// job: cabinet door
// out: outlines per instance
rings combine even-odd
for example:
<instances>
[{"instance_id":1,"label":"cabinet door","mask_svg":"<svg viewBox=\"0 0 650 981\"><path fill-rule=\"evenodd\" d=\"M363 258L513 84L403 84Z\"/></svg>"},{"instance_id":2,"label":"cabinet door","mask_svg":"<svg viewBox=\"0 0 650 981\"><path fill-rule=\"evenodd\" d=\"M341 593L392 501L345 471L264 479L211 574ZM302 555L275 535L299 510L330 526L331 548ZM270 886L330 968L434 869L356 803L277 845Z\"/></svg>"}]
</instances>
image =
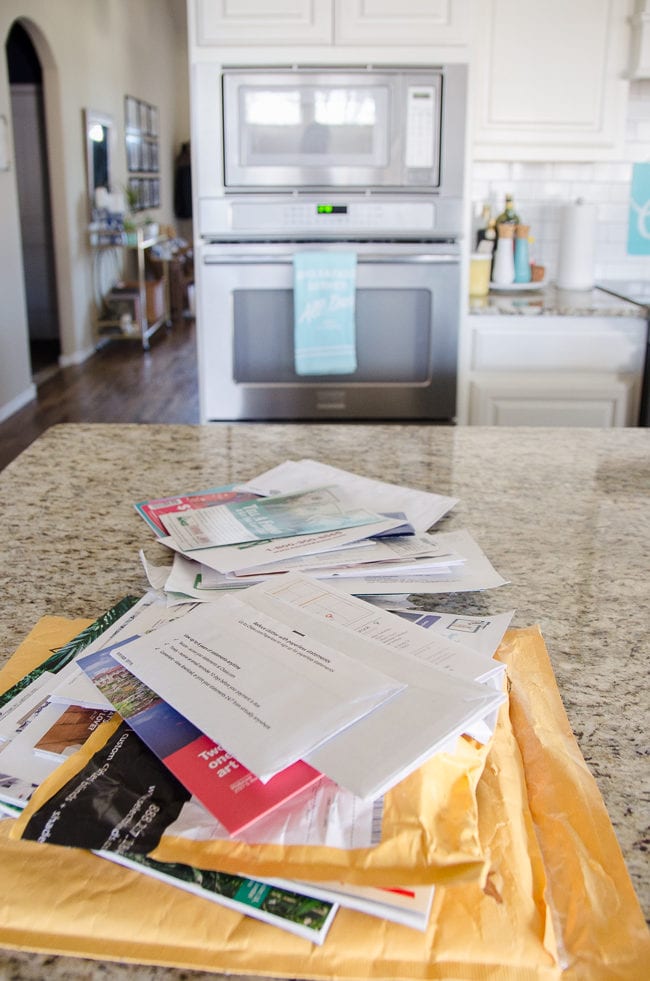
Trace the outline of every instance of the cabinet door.
<instances>
[{"instance_id":1,"label":"cabinet door","mask_svg":"<svg viewBox=\"0 0 650 981\"><path fill-rule=\"evenodd\" d=\"M402 0L398 3L393 0L335 0L335 40L336 44L441 45L468 45L470 36L469 23L469 0Z\"/></svg>"},{"instance_id":2,"label":"cabinet door","mask_svg":"<svg viewBox=\"0 0 650 981\"><path fill-rule=\"evenodd\" d=\"M474 379L470 384L470 398L469 421L471 425L615 427L636 425L635 410L638 414L638 391L634 376L580 378L571 374L559 379L521 375L519 379L487 377Z\"/></svg>"},{"instance_id":3,"label":"cabinet door","mask_svg":"<svg viewBox=\"0 0 650 981\"><path fill-rule=\"evenodd\" d=\"M332 0L195 0L197 44L205 46L311 44L332 44Z\"/></svg>"},{"instance_id":4,"label":"cabinet door","mask_svg":"<svg viewBox=\"0 0 650 981\"><path fill-rule=\"evenodd\" d=\"M605 159L619 153L623 142L628 82L623 76L629 56L631 0L474 0L472 49L475 159L508 160L584 160Z\"/></svg>"}]
</instances>

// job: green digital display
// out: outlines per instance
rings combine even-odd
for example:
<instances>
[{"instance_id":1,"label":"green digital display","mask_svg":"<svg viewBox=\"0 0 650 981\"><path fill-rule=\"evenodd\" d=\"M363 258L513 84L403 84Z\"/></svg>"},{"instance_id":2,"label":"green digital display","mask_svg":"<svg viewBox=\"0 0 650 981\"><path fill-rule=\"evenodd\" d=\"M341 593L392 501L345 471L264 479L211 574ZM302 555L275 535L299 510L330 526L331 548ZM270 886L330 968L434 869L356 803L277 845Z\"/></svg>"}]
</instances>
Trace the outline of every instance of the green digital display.
<instances>
[{"instance_id":1,"label":"green digital display","mask_svg":"<svg viewBox=\"0 0 650 981\"><path fill-rule=\"evenodd\" d=\"M317 214L347 214L348 209L346 205L319 204L315 206Z\"/></svg>"}]
</instances>

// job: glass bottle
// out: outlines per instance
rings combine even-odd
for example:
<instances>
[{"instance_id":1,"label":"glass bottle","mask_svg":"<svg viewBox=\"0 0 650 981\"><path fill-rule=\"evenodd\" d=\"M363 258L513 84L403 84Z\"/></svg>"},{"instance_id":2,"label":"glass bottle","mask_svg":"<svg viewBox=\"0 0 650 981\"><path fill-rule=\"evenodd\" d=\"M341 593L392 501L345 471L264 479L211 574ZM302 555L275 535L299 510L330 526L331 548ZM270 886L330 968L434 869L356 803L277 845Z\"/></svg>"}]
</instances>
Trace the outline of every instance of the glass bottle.
<instances>
[{"instance_id":1,"label":"glass bottle","mask_svg":"<svg viewBox=\"0 0 650 981\"><path fill-rule=\"evenodd\" d=\"M496 218L497 225L518 225L520 221L519 217L514 208L514 199L512 194L505 194L505 204L503 212Z\"/></svg>"}]
</instances>

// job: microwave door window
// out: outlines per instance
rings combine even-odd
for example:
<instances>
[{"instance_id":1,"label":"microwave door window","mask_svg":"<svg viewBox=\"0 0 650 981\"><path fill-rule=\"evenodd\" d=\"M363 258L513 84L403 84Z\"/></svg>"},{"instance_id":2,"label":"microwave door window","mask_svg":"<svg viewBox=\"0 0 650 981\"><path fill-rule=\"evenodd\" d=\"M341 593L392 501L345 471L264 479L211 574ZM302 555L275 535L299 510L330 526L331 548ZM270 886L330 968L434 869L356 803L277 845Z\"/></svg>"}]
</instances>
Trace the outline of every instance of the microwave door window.
<instances>
[{"instance_id":1,"label":"microwave door window","mask_svg":"<svg viewBox=\"0 0 650 981\"><path fill-rule=\"evenodd\" d=\"M304 85L299 87L280 86L270 87L242 86L239 93L239 171L244 183L272 184L285 182L310 183L323 180L325 170L333 182L366 184L369 174L387 170L390 163L388 89L378 86L341 87Z\"/></svg>"}]
</instances>

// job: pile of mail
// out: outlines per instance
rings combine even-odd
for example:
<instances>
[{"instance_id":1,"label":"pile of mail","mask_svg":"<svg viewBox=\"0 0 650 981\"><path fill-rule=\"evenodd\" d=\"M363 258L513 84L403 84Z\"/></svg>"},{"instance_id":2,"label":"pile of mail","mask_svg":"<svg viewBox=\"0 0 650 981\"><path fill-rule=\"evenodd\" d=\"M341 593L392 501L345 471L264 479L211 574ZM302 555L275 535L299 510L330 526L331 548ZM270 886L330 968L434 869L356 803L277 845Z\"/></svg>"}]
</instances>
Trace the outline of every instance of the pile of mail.
<instances>
[{"instance_id":1,"label":"pile of mail","mask_svg":"<svg viewBox=\"0 0 650 981\"><path fill-rule=\"evenodd\" d=\"M504 698L503 665L492 658L513 614L475 617L418 609L406 598L413 593L448 593L491 588L505 583L467 531L427 532L458 503L455 499L363 478L313 461L288 461L247 483L139 502L135 506L161 544L173 552L172 569L143 560L152 587L142 598L126 598L0 698L0 808L16 818L19 837L83 848L322 943L339 904L424 930L434 888L387 881L378 887L356 882L247 878L225 870L156 861L149 856L163 835L194 841L222 841L369 850L381 841L384 797L441 752L453 754L462 734L487 745ZM50 787L52 792L30 802L37 786Z\"/></svg>"},{"instance_id":2,"label":"pile of mail","mask_svg":"<svg viewBox=\"0 0 650 981\"><path fill-rule=\"evenodd\" d=\"M163 544L174 551L172 571L153 581L182 602L213 600L220 589L249 586L284 572L300 571L319 579L332 579L340 589L355 595L461 592L495 587L504 584L472 537L464 530L431 535L426 532L455 506L457 499L364 478L313 460L287 461L247 483L173 498L140 502L135 506Z\"/></svg>"}]
</instances>

